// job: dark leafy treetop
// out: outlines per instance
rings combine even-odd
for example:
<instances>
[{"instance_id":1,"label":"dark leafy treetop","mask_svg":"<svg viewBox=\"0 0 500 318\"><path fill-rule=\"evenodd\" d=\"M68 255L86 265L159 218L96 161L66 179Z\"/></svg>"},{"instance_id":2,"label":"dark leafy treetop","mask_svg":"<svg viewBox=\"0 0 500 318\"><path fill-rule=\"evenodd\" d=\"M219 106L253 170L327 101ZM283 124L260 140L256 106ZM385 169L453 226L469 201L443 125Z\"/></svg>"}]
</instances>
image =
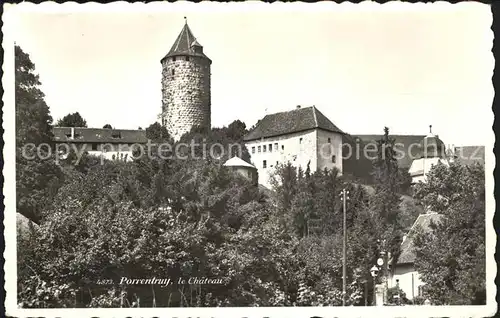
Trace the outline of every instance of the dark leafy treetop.
<instances>
[{"instance_id":1,"label":"dark leafy treetop","mask_svg":"<svg viewBox=\"0 0 500 318\"><path fill-rule=\"evenodd\" d=\"M71 113L58 120L55 126L60 127L87 127L87 123L79 113L80 112L74 112L76 113Z\"/></svg>"}]
</instances>

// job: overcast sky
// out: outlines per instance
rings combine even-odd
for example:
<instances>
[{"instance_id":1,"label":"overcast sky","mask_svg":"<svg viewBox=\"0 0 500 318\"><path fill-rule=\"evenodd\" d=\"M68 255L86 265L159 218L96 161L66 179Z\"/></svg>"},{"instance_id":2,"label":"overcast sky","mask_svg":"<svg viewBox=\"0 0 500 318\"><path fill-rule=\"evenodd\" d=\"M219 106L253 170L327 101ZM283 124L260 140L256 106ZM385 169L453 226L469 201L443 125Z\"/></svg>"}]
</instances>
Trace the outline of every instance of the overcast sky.
<instances>
[{"instance_id":1,"label":"overcast sky","mask_svg":"<svg viewBox=\"0 0 500 318\"><path fill-rule=\"evenodd\" d=\"M10 30L15 30L15 40L32 59L40 76L47 103L55 120L71 112L79 111L91 127L102 127L106 122L117 128L136 129L154 123L161 109L161 59L169 50L183 26L186 15L191 29L212 61L212 126L223 126L238 118L250 126L266 114L293 109L298 105L314 105L342 130L352 134L380 134L387 125L393 134L427 134L430 125L446 144L465 145L483 144L491 138L493 89L491 80L494 63L492 52L491 10L487 5L471 3L357 5L349 4L201 4L163 3L152 5L122 3L114 6L97 5L101 12L93 11L89 5L56 5L58 12L48 6L26 6L26 10L18 12Z\"/></svg>"}]
</instances>

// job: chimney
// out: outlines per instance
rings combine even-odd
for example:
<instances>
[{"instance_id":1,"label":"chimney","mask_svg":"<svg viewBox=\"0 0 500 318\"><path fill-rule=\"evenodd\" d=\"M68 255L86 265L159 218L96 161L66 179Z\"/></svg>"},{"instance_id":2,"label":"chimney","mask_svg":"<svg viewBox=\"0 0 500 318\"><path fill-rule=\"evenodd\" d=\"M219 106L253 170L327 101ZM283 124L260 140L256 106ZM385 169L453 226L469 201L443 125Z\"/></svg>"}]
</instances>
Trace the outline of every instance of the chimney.
<instances>
[{"instance_id":1,"label":"chimney","mask_svg":"<svg viewBox=\"0 0 500 318\"><path fill-rule=\"evenodd\" d=\"M297 105L296 108L296 109L300 109L301 107L301 105Z\"/></svg>"},{"instance_id":2,"label":"chimney","mask_svg":"<svg viewBox=\"0 0 500 318\"><path fill-rule=\"evenodd\" d=\"M74 131L74 127L71 127L71 139L74 139L75 134Z\"/></svg>"}]
</instances>

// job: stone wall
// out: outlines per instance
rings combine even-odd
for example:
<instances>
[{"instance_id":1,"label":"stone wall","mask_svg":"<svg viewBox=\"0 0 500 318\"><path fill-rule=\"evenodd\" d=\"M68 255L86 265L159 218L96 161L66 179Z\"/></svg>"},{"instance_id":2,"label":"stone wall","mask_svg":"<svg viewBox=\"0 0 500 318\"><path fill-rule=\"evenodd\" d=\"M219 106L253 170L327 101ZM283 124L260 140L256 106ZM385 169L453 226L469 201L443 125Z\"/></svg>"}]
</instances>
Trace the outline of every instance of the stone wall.
<instances>
[{"instance_id":1,"label":"stone wall","mask_svg":"<svg viewBox=\"0 0 500 318\"><path fill-rule=\"evenodd\" d=\"M162 122L166 127L172 137L177 140L185 133L190 131L193 126L201 126L210 128L211 124L211 86L210 61L204 57L196 56L172 56L162 61L162 106L163 118Z\"/></svg>"},{"instance_id":2,"label":"stone wall","mask_svg":"<svg viewBox=\"0 0 500 318\"><path fill-rule=\"evenodd\" d=\"M323 130L318 129L317 134L317 155L318 161L317 166L318 170L324 170L325 168L329 170L335 167L342 173L343 169L342 136L341 134Z\"/></svg>"}]
</instances>

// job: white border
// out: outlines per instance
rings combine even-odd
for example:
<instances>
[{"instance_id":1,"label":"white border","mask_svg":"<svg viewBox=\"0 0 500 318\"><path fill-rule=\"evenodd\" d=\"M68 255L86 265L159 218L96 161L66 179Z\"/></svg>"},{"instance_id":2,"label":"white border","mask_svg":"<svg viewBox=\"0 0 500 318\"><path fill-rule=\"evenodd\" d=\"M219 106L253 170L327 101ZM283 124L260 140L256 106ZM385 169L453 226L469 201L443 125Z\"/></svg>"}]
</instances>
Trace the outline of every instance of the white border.
<instances>
[{"instance_id":1,"label":"white border","mask_svg":"<svg viewBox=\"0 0 500 318\"><path fill-rule=\"evenodd\" d=\"M146 4L140 3L115 2L105 5L95 3L79 4L72 2L61 4L52 3L34 4L25 2L17 5L4 4L3 27L4 70L2 81L4 92L3 98L4 104L3 120L4 126L4 173L5 215L4 221L5 231L5 290L7 291L5 305L7 315L18 317L34 316L53 317L88 317L93 316L106 317L147 316L178 317L280 317L310 317L314 316L327 317L338 316L371 317L416 317L435 316L480 317L493 316L497 308L495 299L496 289L494 282L497 268L494 258L496 239L493 223L493 217L495 209L493 172L495 160L493 152L494 136L493 131L484 143L487 147L485 160L486 180L486 240L487 306L423 306L359 307L271 307L193 308L152 308L74 309L18 309L16 302L17 287L16 248L15 157L15 140L14 125L15 121L14 82L14 38L17 12L26 11L57 13L109 11L116 12L206 11L232 12L237 11L307 11L346 10L369 11L385 10L398 11L433 10L449 10L450 3L440 2L432 4L391 2L383 5L367 1L360 4L321 2L313 4L299 3L279 3L269 4L257 2L235 3L200 3L196 4L187 2L165 3L158 2ZM451 6L476 6L485 4L465 2ZM490 59L493 75L494 59L492 54ZM488 28L491 38L493 44L493 32ZM490 122L485 124L493 126L493 115ZM494 91L491 85L491 95L493 101Z\"/></svg>"}]
</instances>

